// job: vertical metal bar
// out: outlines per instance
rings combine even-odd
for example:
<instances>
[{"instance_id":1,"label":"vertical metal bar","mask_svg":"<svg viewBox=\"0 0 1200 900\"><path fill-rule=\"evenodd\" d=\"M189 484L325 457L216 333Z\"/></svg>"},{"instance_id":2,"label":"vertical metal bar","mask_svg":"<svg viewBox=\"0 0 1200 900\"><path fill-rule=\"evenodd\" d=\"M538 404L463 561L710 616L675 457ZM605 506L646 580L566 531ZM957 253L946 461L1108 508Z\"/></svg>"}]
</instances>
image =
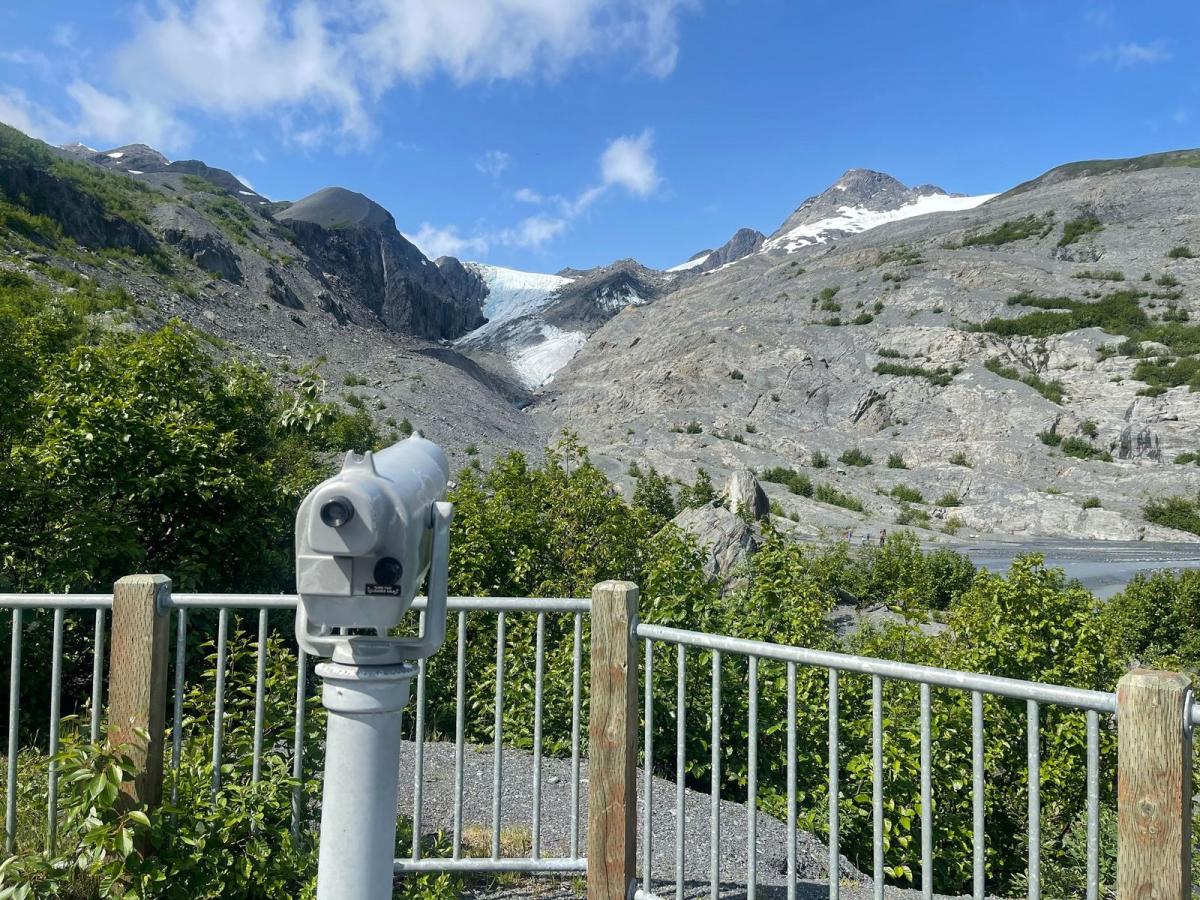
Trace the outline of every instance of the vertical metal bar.
<instances>
[{"instance_id":1,"label":"vertical metal bar","mask_svg":"<svg viewBox=\"0 0 1200 900\"><path fill-rule=\"evenodd\" d=\"M839 713L839 672L831 668L828 672L828 743L829 823L829 860L828 864L829 896L830 900L839 900L840 892L840 860L839 809L840 797L839 774L839 732L840 728Z\"/></svg>"},{"instance_id":2,"label":"vertical metal bar","mask_svg":"<svg viewBox=\"0 0 1200 900\"><path fill-rule=\"evenodd\" d=\"M1086 712L1087 732L1087 785L1086 900L1098 900L1099 891L1099 715L1094 709Z\"/></svg>"},{"instance_id":3,"label":"vertical metal bar","mask_svg":"<svg viewBox=\"0 0 1200 900\"><path fill-rule=\"evenodd\" d=\"M46 852L53 857L56 850L57 826L58 778L56 756L59 749L61 707L61 693L64 609L56 608L53 615L52 658L52 667L50 697L50 718L49 729Z\"/></svg>"},{"instance_id":4,"label":"vertical metal bar","mask_svg":"<svg viewBox=\"0 0 1200 900\"><path fill-rule=\"evenodd\" d=\"M675 856L676 900L684 900L685 861L686 804L685 787L686 749L686 646L678 643L677 648L676 736L676 852Z\"/></svg>"},{"instance_id":5,"label":"vertical metal bar","mask_svg":"<svg viewBox=\"0 0 1200 900\"><path fill-rule=\"evenodd\" d=\"M711 754L710 772L711 778L710 852L710 897L714 900L719 900L720 892L720 836L721 759L720 752L721 724L721 652L713 650L712 655L711 732L710 738Z\"/></svg>"},{"instance_id":6,"label":"vertical metal bar","mask_svg":"<svg viewBox=\"0 0 1200 900\"><path fill-rule=\"evenodd\" d=\"M787 805L786 822L787 844L786 854L787 864L787 900L796 900L797 889L796 828L796 780L797 776L796 747L796 663L787 662Z\"/></svg>"},{"instance_id":7,"label":"vertical metal bar","mask_svg":"<svg viewBox=\"0 0 1200 900\"><path fill-rule=\"evenodd\" d=\"M10 677L7 774L6 787L6 847L9 854L14 854L16 847L16 813L17 769L19 746L19 711L20 701L21 649L23 622L23 610L13 608L10 665Z\"/></svg>"},{"instance_id":8,"label":"vertical metal bar","mask_svg":"<svg viewBox=\"0 0 1200 900\"><path fill-rule=\"evenodd\" d=\"M453 826L453 842L452 855L454 860L461 859L463 818L463 783L465 743L465 718L466 646L465 610L460 610L458 615L456 694L455 757L454 792L455 800Z\"/></svg>"},{"instance_id":9,"label":"vertical metal bar","mask_svg":"<svg viewBox=\"0 0 1200 900\"><path fill-rule=\"evenodd\" d=\"M504 702L504 679L506 628L506 612L500 611L497 618L495 698L494 725L492 830L491 841L491 859L499 860L502 813L501 788L503 762L502 745L503 710Z\"/></svg>"},{"instance_id":10,"label":"vertical metal bar","mask_svg":"<svg viewBox=\"0 0 1200 900\"><path fill-rule=\"evenodd\" d=\"M545 651L545 612L538 612L536 626L535 667L534 729L533 766L532 858L541 859L541 806L542 798L543 706Z\"/></svg>"},{"instance_id":11,"label":"vertical metal bar","mask_svg":"<svg viewBox=\"0 0 1200 900\"><path fill-rule=\"evenodd\" d=\"M103 698L104 671L105 627L105 609L96 609L95 613L93 659L93 671L90 728L89 738L92 744L98 743L100 738Z\"/></svg>"},{"instance_id":12,"label":"vertical metal bar","mask_svg":"<svg viewBox=\"0 0 1200 900\"><path fill-rule=\"evenodd\" d=\"M748 736L747 759L747 900L755 900L757 887L757 762L758 740L758 657L751 655L748 662Z\"/></svg>"},{"instance_id":13,"label":"vertical metal bar","mask_svg":"<svg viewBox=\"0 0 1200 900\"><path fill-rule=\"evenodd\" d=\"M653 641L645 640L644 699L643 799L642 868L643 891L649 895L652 887L653 831L653 772L654 768L653 743Z\"/></svg>"},{"instance_id":14,"label":"vertical metal bar","mask_svg":"<svg viewBox=\"0 0 1200 900\"><path fill-rule=\"evenodd\" d=\"M219 616L216 673L212 760L212 774L211 789L214 797L221 786L221 764L223 751L225 691L229 608L221 608Z\"/></svg>"},{"instance_id":15,"label":"vertical metal bar","mask_svg":"<svg viewBox=\"0 0 1200 900\"><path fill-rule=\"evenodd\" d=\"M931 765L931 691L929 683L920 683L920 782L921 804L921 852L922 894L925 900L932 900L933 892L933 831Z\"/></svg>"},{"instance_id":16,"label":"vertical metal bar","mask_svg":"<svg viewBox=\"0 0 1200 900\"><path fill-rule=\"evenodd\" d=\"M295 782L292 795L291 827L294 845L299 845L301 830L301 820L304 801L303 780L306 703L307 659L303 649L297 648L297 666L292 776Z\"/></svg>"},{"instance_id":17,"label":"vertical metal bar","mask_svg":"<svg viewBox=\"0 0 1200 900\"><path fill-rule=\"evenodd\" d=\"M582 614L577 612L574 617L572 688L571 759L570 837L570 846L571 859L579 859L580 830L579 825L580 789L581 713L582 695Z\"/></svg>"},{"instance_id":18,"label":"vertical metal bar","mask_svg":"<svg viewBox=\"0 0 1200 900\"><path fill-rule=\"evenodd\" d=\"M423 828L424 739L426 718L426 659L420 659L418 665L414 744L413 805L411 858L414 862L419 860L421 855L420 841ZM419 633L424 633L425 623L425 612L421 611L418 618Z\"/></svg>"},{"instance_id":19,"label":"vertical metal bar","mask_svg":"<svg viewBox=\"0 0 1200 900\"><path fill-rule=\"evenodd\" d=\"M746 741L746 900L755 900L758 891L758 656L751 656L749 673L750 709Z\"/></svg>"},{"instance_id":20,"label":"vertical metal bar","mask_svg":"<svg viewBox=\"0 0 1200 900\"><path fill-rule=\"evenodd\" d=\"M1039 900L1041 892L1040 881L1040 851L1041 847L1040 818L1040 726L1039 707L1037 701L1026 700L1027 724L1028 807L1028 830L1029 834L1028 857L1028 900Z\"/></svg>"},{"instance_id":21,"label":"vertical metal bar","mask_svg":"<svg viewBox=\"0 0 1200 900\"><path fill-rule=\"evenodd\" d=\"M872 798L873 820L873 891L875 900L884 900L884 844L883 799L883 770L882 681L879 675L872 675Z\"/></svg>"},{"instance_id":22,"label":"vertical metal bar","mask_svg":"<svg viewBox=\"0 0 1200 900\"><path fill-rule=\"evenodd\" d=\"M985 840L984 753L984 723L983 694L978 691L972 691L972 795L973 817L973 900L985 900Z\"/></svg>"},{"instance_id":23,"label":"vertical metal bar","mask_svg":"<svg viewBox=\"0 0 1200 900\"><path fill-rule=\"evenodd\" d=\"M264 608L259 611L258 644L256 667L255 700L255 711L253 741L252 782L257 783L261 777L262 750L264 734L265 710L265 690L268 628L268 610Z\"/></svg>"},{"instance_id":24,"label":"vertical metal bar","mask_svg":"<svg viewBox=\"0 0 1200 900\"><path fill-rule=\"evenodd\" d=\"M171 796L172 805L178 804L178 776L181 760L184 688L185 682L185 662L187 623L187 609L179 608L176 612L177 622L173 698L172 743L171 769L172 773Z\"/></svg>"}]
</instances>

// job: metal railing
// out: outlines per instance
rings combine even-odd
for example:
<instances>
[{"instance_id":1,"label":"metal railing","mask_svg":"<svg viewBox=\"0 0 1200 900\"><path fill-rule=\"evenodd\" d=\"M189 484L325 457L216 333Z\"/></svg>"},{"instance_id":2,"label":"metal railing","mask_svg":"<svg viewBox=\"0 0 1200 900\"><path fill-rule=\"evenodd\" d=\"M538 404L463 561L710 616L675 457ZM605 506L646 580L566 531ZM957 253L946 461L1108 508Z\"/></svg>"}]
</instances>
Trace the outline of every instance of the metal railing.
<instances>
[{"instance_id":1,"label":"metal railing","mask_svg":"<svg viewBox=\"0 0 1200 900\"><path fill-rule=\"evenodd\" d=\"M591 612L591 599L557 598L456 597L448 600L448 611L457 617L453 802L451 857L423 858L426 719L426 660L420 660L414 693L412 842L409 856L395 859L395 871L586 872L586 860L581 851L581 735L583 700L583 617ZM296 609L296 595L172 593L164 605L175 612L175 630L170 771L178 773L183 752L189 610L218 611L212 740L212 791L221 789L230 623L232 610L257 611L257 646L255 664L253 743L251 758L251 781L258 782L262 774L269 613ZM22 649L25 610L53 610L48 736L49 757L57 753L60 737L64 614L94 612L89 739L99 741L105 690L106 617L113 605L113 594L9 594L0 594L0 609L12 610L5 823L7 853L17 850L18 754L20 750ZM531 849L526 857L502 857L500 837L504 822L503 745L508 616L520 614L536 615L535 678L533 733ZM490 857L478 858L463 856L463 809L466 726L467 617L471 612L496 615L496 655ZM544 856L541 824L546 621L552 615L572 616L572 640L569 831L564 855ZM308 698L308 660L297 652L291 771L296 783L292 799L292 830L297 836L308 812L302 790L305 760L305 722ZM53 763L48 769L46 850L54 851L58 810L57 778ZM423 615L425 598L417 598L412 607ZM176 801L178 786L172 778L172 802Z\"/></svg>"},{"instance_id":2,"label":"metal railing","mask_svg":"<svg viewBox=\"0 0 1200 900\"><path fill-rule=\"evenodd\" d=\"M797 896L797 666L808 666L828 670L828 879L830 900L838 900L840 891L839 752L839 674L846 673L871 677L872 878L875 900L883 900L885 884L883 766L883 684L885 679L919 684L921 885L924 897L933 897L933 818L931 710L931 687L971 693L973 859L972 894L975 900L985 898L984 695L1025 701L1027 767L1028 898L1038 900L1041 893L1040 723L1043 704L1086 712L1086 900L1098 900L1100 847L1100 715L1115 715L1118 706L1114 694L736 638L642 623L635 630L644 647L644 797L651 798L655 735L653 695L655 642L676 647L676 788L674 817L676 832L674 896L682 900L686 893L685 786L687 767L687 656L690 648L711 654L711 785L709 860L709 893L714 899L723 892L721 864L722 656L728 654L747 658L747 818L745 884L746 897L756 897L758 852L757 835L759 662L766 660L786 665L787 717L787 897L792 900ZM640 897L655 898L652 867L655 805L646 801L642 808ZM1200 705L1192 705L1191 720L1200 724Z\"/></svg>"}]
</instances>

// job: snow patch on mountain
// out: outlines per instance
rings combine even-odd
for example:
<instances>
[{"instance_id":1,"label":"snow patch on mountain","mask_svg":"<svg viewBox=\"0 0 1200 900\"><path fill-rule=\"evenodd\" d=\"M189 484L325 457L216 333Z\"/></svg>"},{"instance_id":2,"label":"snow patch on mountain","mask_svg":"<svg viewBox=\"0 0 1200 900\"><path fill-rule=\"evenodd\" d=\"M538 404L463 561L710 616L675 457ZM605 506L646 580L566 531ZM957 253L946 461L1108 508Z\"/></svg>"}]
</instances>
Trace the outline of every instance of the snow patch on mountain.
<instances>
[{"instance_id":1,"label":"snow patch on mountain","mask_svg":"<svg viewBox=\"0 0 1200 900\"><path fill-rule=\"evenodd\" d=\"M542 324L540 328L541 341L511 350L509 356L515 372L523 384L531 390L543 386L578 353L587 341L587 335L581 331L564 331L552 325Z\"/></svg>"},{"instance_id":2,"label":"snow patch on mountain","mask_svg":"<svg viewBox=\"0 0 1200 900\"><path fill-rule=\"evenodd\" d=\"M783 250L790 253L805 246L825 243L832 238L866 231L888 223L937 212L958 211L973 209L997 195L956 196L937 193L923 196L896 209L878 210L860 206L841 206L836 215L801 225L769 240L762 246L762 251ZM846 189L836 184L835 188Z\"/></svg>"},{"instance_id":3,"label":"snow patch on mountain","mask_svg":"<svg viewBox=\"0 0 1200 900\"><path fill-rule=\"evenodd\" d=\"M712 253L706 253L702 255L667 269L665 271L670 273L681 272L693 269L704 264L710 257Z\"/></svg>"},{"instance_id":4,"label":"snow patch on mountain","mask_svg":"<svg viewBox=\"0 0 1200 900\"><path fill-rule=\"evenodd\" d=\"M478 272L488 290L482 311L488 322L460 340L473 341L496 331L503 325L515 319L538 312L551 301L556 291L572 282L572 278L549 274L525 272L481 263L466 263L468 267Z\"/></svg>"}]
</instances>

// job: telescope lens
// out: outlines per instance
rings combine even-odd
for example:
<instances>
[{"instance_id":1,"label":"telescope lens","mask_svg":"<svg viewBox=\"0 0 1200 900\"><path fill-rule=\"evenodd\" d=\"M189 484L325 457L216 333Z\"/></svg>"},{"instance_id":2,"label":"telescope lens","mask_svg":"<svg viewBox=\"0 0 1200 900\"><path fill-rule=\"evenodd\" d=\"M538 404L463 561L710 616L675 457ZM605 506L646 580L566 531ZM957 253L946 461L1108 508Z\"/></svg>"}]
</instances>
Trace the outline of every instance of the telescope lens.
<instances>
[{"instance_id":1,"label":"telescope lens","mask_svg":"<svg viewBox=\"0 0 1200 900\"><path fill-rule=\"evenodd\" d=\"M401 579L403 568L399 560L391 557L384 557L378 560L374 568L374 579L377 584L389 586L393 586Z\"/></svg>"},{"instance_id":2,"label":"telescope lens","mask_svg":"<svg viewBox=\"0 0 1200 900\"><path fill-rule=\"evenodd\" d=\"M347 499L343 497L335 497L325 502L320 509L320 517L323 523L332 528L339 528L346 524L353 519L355 514L353 504Z\"/></svg>"}]
</instances>

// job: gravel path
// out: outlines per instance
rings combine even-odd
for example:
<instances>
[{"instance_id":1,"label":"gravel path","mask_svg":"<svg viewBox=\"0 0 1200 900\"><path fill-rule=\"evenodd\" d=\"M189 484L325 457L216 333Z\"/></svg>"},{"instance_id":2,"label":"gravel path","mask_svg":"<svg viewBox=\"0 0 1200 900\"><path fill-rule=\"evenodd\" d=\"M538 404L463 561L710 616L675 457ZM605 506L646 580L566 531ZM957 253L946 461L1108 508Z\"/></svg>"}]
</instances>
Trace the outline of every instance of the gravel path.
<instances>
[{"instance_id":1,"label":"gravel path","mask_svg":"<svg viewBox=\"0 0 1200 900\"><path fill-rule=\"evenodd\" d=\"M502 834L511 855L528 854L532 811L532 754L507 748L503 752L501 788ZM452 834L454 799L454 745L446 742L425 743L422 831L428 841L439 832ZM463 815L465 833L474 835L470 843L483 848L476 855L486 855L492 817L493 752L491 746L465 748ZM543 759L543 794L541 814L542 856L567 856L570 849L570 759ZM661 896L674 896L676 827L674 783L655 777L652 790L653 819L652 836L654 891ZM686 791L685 878L687 897L709 896L710 795ZM745 897L748 815L744 805L723 800L720 807L722 897ZM772 900L786 896L786 824L760 812L757 820L758 896ZM582 896L579 879L559 876L517 878L510 876L473 885L463 896L493 900L522 897L565 898ZM827 847L811 834L800 832L797 844L798 898L816 900L827 897ZM842 895L849 900L864 900L871 895L871 881L843 857L841 861ZM400 813L408 817L413 814L414 751L412 743L405 743L401 763ZM586 855L587 761L581 760L580 820L580 851ZM643 806L642 775L639 769L638 831L640 843ZM918 897L920 893L888 889L888 897Z\"/></svg>"}]
</instances>

